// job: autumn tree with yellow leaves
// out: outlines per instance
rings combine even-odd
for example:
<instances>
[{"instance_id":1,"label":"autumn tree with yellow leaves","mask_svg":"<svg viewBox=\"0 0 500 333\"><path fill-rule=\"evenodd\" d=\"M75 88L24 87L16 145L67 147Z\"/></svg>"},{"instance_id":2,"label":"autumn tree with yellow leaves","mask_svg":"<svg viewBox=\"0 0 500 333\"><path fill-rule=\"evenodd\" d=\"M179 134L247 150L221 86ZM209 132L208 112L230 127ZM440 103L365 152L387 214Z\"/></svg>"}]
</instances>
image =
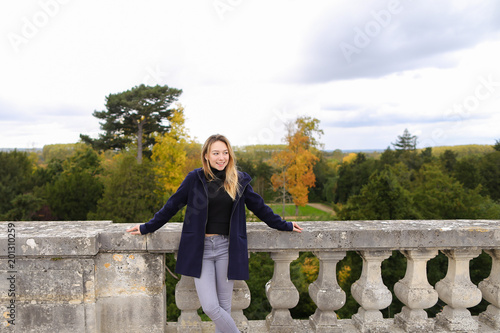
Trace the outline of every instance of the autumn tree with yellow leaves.
<instances>
[{"instance_id":1,"label":"autumn tree with yellow leaves","mask_svg":"<svg viewBox=\"0 0 500 333\"><path fill-rule=\"evenodd\" d=\"M199 151L199 144L195 143L190 137L184 125L185 122L184 109L179 103L176 108L172 110L172 114L169 118L170 126L170 131L156 137L156 143L153 148L152 159L154 163L154 170L161 193L157 193L166 199L176 191L184 178L187 172L199 164L199 154L196 154L196 160L191 152L195 150Z\"/></svg>"},{"instance_id":2,"label":"autumn tree with yellow leaves","mask_svg":"<svg viewBox=\"0 0 500 333\"><path fill-rule=\"evenodd\" d=\"M274 190L282 192L283 216L285 215L285 203L287 194L290 196L296 207L296 215L298 215L298 207L307 205L308 201L309 188L315 186L316 178L313 171L313 167L319 158L314 154L321 145L314 136L320 137L324 132L319 128L319 119L304 116L296 119L295 122L287 124L287 133L284 140L287 145L286 149L273 155L272 162L274 166L278 171L271 178Z\"/></svg>"}]
</instances>

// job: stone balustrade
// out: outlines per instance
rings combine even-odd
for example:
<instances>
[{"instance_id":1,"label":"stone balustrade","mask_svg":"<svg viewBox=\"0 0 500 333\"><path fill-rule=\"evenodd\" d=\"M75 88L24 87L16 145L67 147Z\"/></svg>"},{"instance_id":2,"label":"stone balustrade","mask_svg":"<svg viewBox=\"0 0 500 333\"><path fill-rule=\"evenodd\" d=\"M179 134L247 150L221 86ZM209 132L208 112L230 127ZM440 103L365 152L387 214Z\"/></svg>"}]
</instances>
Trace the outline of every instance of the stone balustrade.
<instances>
[{"instance_id":1,"label":"stone balustrade","mask_svg":"<svg viewBox=\"0 0 500 333\"><path fill-rule=\"evenodd\" d=\"M237 281L234 288L232 314L242 332L468 332L500 332L500 221L484 220L420 221L362 221L302 222L303 233L282 232L271 229L262 223L248 223L248 243L250 252L268 252L274 261L274 275L266 285L266 294L272 309L264 321L248 321L242 311L250 305L251 295L245 281ZM114 224L108 221L83 221L75 222L0 222L0 332L114 332L214 332L212 322L202 322L196 311L200 307L192 278L182 277L176 286L175 301L182 313L176 323L166 322L165 253L175 253L179 242L182 223L169 223L155 233L144 236L132 236L124 231L133 224ZM309 293L317 308L308 320L293 319L289 311L299 303L299 294L290 278L290 264L303 251L313 252L319 260L319 276L309 287ZM346 302L346 294L337 283L336 267L348 251L356 251L362 259L362 274L352 286L351 293L360 306L351 319L337 319L336 313ZM395 249L407 258L406 276L393 286L385 286L380 265ZM484 250L492 257L491 275L477 286L470 281L469 263ZM439 250L449 258L446 276L433 287L428 281L426 272L427 262L437 255ZM381 311L394 301L388 287L394 288L394 294L405 306L392 318L384 318ZM425 310L435 305L439 298L447 305L435 318L428 318ZM476 317L471 315L468 309L478 304L483 299L489 303L487 310Z\"/></svg>"}]
</instances>

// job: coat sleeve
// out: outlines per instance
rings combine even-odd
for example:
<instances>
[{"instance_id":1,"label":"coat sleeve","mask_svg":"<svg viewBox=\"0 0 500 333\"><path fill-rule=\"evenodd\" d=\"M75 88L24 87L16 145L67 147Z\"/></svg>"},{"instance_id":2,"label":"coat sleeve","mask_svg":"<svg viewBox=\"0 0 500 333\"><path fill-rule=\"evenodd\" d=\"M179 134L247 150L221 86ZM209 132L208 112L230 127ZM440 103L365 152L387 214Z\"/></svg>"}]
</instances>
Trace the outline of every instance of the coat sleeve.
<instances>
[{"instance_id":1,"label":"coat sleeve","mask_svg":"<svg viewBox=\"0 0 500 333\"><path fill-rule=\"evenodd\" d=\"M165 224L181 209L187 204L188 196L192 181L196 176L194 172L190 172L183 181L175 193L168 199L166 203L154 216L151 220L144 224L140 225L140 230L141 234L145 234L154 232L160 228Z\"/></svg>"},{"instance_id":2,"label":"coat sleeve","mask_svg":"<svg viewBox=\"0 0 500 333\"><path fill-rule=\"evenodd\" d=\"M246 207L251 210L259 219L266 223L269 227L280 230L285 231L293 231L293 223L282 220L280 216L274 213L274 212L269 206L265 204L263 198L253 190L252 186L249 183L245 188L243 195L244 195Z\"/></svg>"}]
</instances>

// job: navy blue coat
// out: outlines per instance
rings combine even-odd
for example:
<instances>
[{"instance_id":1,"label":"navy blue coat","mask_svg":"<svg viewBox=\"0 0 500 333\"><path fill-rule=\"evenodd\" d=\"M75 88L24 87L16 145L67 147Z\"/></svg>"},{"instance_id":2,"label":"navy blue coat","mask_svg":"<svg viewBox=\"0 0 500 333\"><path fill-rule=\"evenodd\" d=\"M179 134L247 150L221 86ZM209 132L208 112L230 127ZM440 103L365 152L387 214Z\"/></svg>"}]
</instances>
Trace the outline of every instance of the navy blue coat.
<instances>
[{"instance_id":1,"label":"navy blue coat","mask_svg":"<svg viewBox=\"0 0 500 333\"><path fill-rule=\"evenodd\" d=\"M207 182L202 168L198 168L189 173L175 193L170 197L165 205L154 216L150 221L140 226L141 235L156 231L166 223L182 208L187 205L178 252L175 273L200 278L204 247L205 230L207 221L208 201ZM251 177L243 172L238 172L238 180L241 187L241 192L236 198L233 203L230 225L228 279L233 280L245 280L249 279L248 257L245 206L270 227L280 230L293 231L293 223L282 220L280 216L274 213L270 207L265 204L261 196L254 192L250 184Z\"/></svg>"}]
</instances>

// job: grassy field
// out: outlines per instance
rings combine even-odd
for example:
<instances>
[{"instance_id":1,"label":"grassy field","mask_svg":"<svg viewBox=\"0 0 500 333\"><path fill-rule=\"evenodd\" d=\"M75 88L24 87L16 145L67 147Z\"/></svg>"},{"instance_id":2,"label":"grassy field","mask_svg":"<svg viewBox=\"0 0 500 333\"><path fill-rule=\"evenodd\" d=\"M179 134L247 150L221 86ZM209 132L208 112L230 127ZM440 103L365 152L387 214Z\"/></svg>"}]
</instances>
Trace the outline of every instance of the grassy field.
<instances>
[{"instance_id":1,"label":"grassy field","mask_svg":"<svg viewBox=\"0 0 500 333\"><path fill-rule=\"evenodd\" d=\"M306 220L311 221L321 221L336 220L335 215L307 205L304 207L299 207L299 214L297 218L295 215L295 206L288 203L285 207L285 219L289 220L306 221ZM275 213L281 216L282 214L282 204L269 204Z\"/></svg>"}]
</instances>

